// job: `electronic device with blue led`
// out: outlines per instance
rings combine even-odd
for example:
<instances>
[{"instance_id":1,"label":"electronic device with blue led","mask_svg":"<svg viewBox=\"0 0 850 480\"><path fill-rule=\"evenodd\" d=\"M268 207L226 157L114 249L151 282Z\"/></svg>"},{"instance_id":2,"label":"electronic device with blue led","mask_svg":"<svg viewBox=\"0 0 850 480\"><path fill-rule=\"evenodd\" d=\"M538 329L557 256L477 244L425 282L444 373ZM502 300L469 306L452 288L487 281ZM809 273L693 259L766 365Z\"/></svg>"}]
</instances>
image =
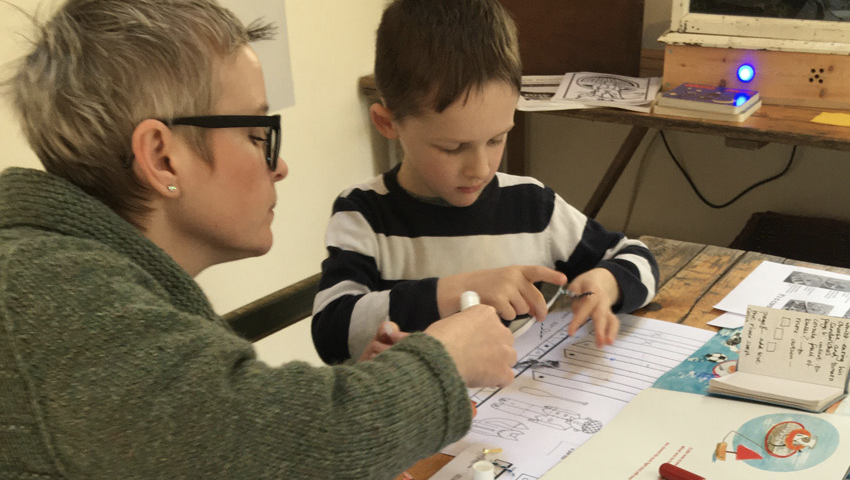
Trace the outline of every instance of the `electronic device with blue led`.
<instances>
[{"instance_id":1,"label":"electronic device with blue led","mask_svg":"<svg viewBox=\"0 0 850 480\"><path fill-rule=\"evenodd\" d=\"M743 64L738 68L737 73L738 78L741 82L748 83L752 81L755 75L755 71L752 65L748 64Z\"/></svg>"},{"instance_id":2,"label":"electronic device with blue led","mask_svg":"<svg viewBox=\"0 0 850 480\"><path fill-rule=\"evenodd\" d=\"M658 40L665 44L662 91L667 91L685 83L694 83L716 87L758 91L764 104L815 107L833 109L850 109L850 54L850 22L831 6L826 6L822 16L811 17L777 12L767 13L777 3L789 5L794 2L747 2L740 0L725 2L710 2L691 0L671 0L671 27ZM837 15L841 18L828 18Z\"/></svg>"}]
</instances>

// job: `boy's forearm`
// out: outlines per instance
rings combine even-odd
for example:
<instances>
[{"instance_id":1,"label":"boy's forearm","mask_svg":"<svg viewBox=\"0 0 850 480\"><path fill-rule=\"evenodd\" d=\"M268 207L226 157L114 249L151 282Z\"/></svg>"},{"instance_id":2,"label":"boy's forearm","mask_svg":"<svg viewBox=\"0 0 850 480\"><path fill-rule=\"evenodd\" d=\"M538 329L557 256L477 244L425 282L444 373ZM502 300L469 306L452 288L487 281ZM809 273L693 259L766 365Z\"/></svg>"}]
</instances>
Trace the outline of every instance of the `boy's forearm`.
<instances>
[{"instance_id":1,"label":"boy's forearm","mask_svg":"<svg viewBox=\"0 0 850 480\"><path fill-rule=\"evenodd\" d=\"M643 307L655 297L658 274L657 267L653 259L647 267L651 272L645 272L633 263L617 258L601 262L600 267L609 271L615 279L619 290L619 299L611 308L616 312L628 313Z\"/></svg>"}]
</instances>

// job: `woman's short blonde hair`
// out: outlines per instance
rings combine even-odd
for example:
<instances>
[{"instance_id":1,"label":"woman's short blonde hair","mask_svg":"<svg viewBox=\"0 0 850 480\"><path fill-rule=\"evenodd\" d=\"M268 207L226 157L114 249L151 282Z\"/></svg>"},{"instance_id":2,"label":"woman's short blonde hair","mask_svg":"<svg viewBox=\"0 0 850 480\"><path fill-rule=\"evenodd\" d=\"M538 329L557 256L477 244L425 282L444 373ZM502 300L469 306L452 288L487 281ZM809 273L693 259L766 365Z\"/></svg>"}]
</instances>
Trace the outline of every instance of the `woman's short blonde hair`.
<instances>
[{"instance_id":1,"label":"woman's short blonde hair","mask_svg":"<svg viewBox=\"0 0 850 480\"><path fill-rule=\"evenodd\" d=\"M5 82L26 137L47 171L70 181L102 201L127 220L137 225L147 210L148 192L128 167L132 162L131 137L136 125L144 119L210 114L217 93L213 89L214 63L249 42L272 37L273 27L256 22L246 27L229 11L213 0L67 0L46 23L35 22L37 30L30 53L21 59L12 77ZM186 138L207 158L202 129L186 129Z\"/></svg>"}]
</instances>

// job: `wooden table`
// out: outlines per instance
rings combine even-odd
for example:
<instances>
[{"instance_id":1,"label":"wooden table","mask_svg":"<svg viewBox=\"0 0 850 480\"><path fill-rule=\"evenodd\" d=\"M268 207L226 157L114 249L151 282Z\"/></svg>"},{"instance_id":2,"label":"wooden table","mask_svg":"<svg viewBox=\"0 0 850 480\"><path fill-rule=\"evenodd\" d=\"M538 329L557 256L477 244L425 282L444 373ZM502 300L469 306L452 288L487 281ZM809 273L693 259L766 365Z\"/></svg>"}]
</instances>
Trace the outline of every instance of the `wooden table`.
<instances>
[{"instance_id":1,"label":"wooden table","mask_svg":"<svg viewBox=\"0 0 850 480\"><path fill-rule=\"evenodd\" d=\"M850 269L813 264L755 252L748 252L722 247L665 239L643 235L640 239L646 244L656 257L660 268L660 281L657 295L650 304L633 313L638 316L673 322L710 330L718 330L706 324L722 313L712 307L727 294L763 261L767 261L816 268L849 275ZM447 455L437 454L420 461L407 471L417 480L424 480L429 478L453 458Z\"/></svg>"}]
</instances>

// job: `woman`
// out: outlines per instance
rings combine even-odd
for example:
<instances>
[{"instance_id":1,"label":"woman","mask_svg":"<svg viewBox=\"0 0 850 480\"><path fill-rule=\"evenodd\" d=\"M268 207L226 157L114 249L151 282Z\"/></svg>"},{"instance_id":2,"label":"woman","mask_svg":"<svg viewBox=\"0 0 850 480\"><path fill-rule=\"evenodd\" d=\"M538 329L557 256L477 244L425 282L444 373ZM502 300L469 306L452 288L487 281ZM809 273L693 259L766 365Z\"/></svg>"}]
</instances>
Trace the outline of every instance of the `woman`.
<instances>
[{"instance_id":1,"label":"woman","mask_svg":"<svg viewBox=\"0 0 850 480\"><path fill-rule=\"evenodd\" d=\"M276 182L286 177L286 165L279 157L279 116L268 116L261 67L248 42L269 36L268 26L244 26L212 0L69 0L43 25L30 53L7 83L26 136L47 172L14 168L0 175L0 398L0 477L79 478L392 478L409 465L461 436L469 429L472 415L465 387L509 384L515 355L510 332L501 325L492 308L480 306L437 323L423 333L406 336L377 334L370 350L381 355L353 366L315 368L298 361L273 370L256 359L251 345L236 336L214 312L193 277L211 265L262 254L270 248Z\"/></svg>"}]
</instances>

